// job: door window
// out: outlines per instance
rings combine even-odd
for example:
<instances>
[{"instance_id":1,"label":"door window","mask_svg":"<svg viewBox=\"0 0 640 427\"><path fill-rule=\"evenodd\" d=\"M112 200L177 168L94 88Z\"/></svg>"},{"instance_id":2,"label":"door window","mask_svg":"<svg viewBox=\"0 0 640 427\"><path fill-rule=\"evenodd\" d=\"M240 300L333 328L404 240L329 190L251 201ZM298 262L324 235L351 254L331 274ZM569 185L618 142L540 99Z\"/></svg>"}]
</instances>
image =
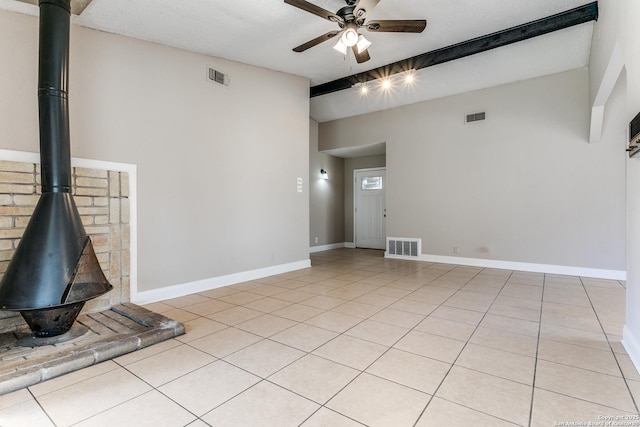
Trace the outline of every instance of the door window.
<instances>
[{"instance_id":1,"label":"door window","mask_svg":"<svg viewBox=\"0 0 640 427\"><path fill-rule=\"evenodd\" d=\"M381 190L383 187L383 177L381 176L374 176L372 177L364 177L362 180L361 184L361 188L363 191L372 190Z\"/></svg>"}]
</instances>

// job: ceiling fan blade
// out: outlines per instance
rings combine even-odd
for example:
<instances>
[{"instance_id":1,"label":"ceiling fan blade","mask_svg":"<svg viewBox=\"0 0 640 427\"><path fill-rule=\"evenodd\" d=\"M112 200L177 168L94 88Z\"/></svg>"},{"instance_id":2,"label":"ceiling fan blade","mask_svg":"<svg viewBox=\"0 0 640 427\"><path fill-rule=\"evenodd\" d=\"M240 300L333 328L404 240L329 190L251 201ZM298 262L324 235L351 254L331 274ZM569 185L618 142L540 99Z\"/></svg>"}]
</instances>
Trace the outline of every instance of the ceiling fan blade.
<instances>
[{"instance_id":1,"label":"ceiling fan blade","mask_svg":"<svg viewBox=\"0 0 640 427\"><path fill-rule=\"evenodd\" d=\"M298 46L293 49L294 52L302 52L321 43L330 39L336 36L341 31L331 31Z\"/></svg>"},{"instance_id":2,"label":"ceiling fan blade","mask_svg":"<svg viewBox=\"0 0 640 427\"><path fill-rule=\"evenodd\" d=\"M333 22L343 22L343 19L337 15L321 7L315 5L304 0L284 0L285 3L303 10L316 15Z\"/></svg>"},{"instance_id":3,"label":"ceiling fan blade","mask_svg":"<svg viewBox=\"0 0 640 427\"><path fill-rule=\"evenodd\" d=\"M354 15L357 21L364 21L364 17L369 13L376 7L380 0L359 0L356 4L354 10Z\"/></svg>"},{"instance_id":4,"label":"ceiling fan blade","mask_svg":"<svg viewBox=\"0 0 640 427\"><path fill-rule=\"evenodd\" d=\"M368 21L365 26L369 32L397 32L420 33L426 28L426 20L378 20L376 21Z\"/></svg>"},{"instance_id":5,"label":"ceiling fan blade","mask_svg":"<svg viewBox=\"0 0 640 427\"><path fill-rule=\"evenodd\" d=\"M352 50L355 56L357 63L363 63L369 60L370 60L370 56L368 52L368 50L364 50L362 53L358 53L358 49L357 46L352 46Z\"/></svg>"}]
</instances>

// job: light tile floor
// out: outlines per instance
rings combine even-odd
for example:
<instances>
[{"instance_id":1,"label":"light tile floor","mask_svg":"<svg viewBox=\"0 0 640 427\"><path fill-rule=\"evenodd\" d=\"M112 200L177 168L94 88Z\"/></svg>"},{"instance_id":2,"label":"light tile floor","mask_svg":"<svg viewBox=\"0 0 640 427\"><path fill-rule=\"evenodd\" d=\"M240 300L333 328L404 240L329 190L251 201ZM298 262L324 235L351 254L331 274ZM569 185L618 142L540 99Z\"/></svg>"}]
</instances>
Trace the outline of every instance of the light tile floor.
<instances>
[{"instance_id":1,"label":"light tile floor","mask_svg":"<svg viewBox=\"0 0 640 427\"><path fill-rule=\"evenodd\" d=\"M640 426L637 403L640 398L640 376L619 341L624 322L624 282L384 259L380 251L343 249L312 254L312 268L147 305L151 309L185 323L187 331L185 335L86 369L0 397L0 426L235 426L266 427L417 426L556 426L568 421L580 425L605 425L603 417L630 415L627 426Z\"/></svg>"}]
</instances>

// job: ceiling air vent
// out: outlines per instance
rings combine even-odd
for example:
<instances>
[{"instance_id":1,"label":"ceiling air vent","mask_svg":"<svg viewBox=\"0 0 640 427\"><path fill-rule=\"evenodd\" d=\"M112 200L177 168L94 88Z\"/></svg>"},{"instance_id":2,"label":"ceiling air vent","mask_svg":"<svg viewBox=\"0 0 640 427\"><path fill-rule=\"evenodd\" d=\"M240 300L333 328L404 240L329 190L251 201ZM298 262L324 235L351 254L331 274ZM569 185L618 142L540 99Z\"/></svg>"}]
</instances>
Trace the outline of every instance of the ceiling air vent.
<instances>
[{"instance_id":1,"label":"ceiling air vent","mask_svg":"<svg viewBox=\"0 0 640 427\"><path fill-rule=\"evenodd\" d=\"M229 76L226 74L214 69L210 67L208 67L208 80L215 83L226 86L229 86L230 80Z\"/></svg>"},{"instance_id":2,"label":"ceiling air vent","mask_svg":"<svg viewBox=\"0 0 640 427\"><path fill-rule=\"evenodd\" d=\"M479 121L485 120L486 118L486 113L484 112L480 112L476 113L466 114L465 119L465 123L469 123Z\"/></svg>"}]
</instances>

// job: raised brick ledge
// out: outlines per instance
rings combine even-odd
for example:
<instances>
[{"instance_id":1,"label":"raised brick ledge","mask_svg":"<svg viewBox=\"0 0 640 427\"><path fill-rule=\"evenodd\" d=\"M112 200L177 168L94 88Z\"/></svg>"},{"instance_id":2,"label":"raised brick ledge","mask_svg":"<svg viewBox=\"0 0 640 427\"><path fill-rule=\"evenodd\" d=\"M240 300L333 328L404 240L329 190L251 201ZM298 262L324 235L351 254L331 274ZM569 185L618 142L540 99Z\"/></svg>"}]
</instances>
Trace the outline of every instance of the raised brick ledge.
<instances>
[{"instance_id":1,"label":"raised brick ledge","mask_svg":"<svg viewBox=\"0 0 640 427\"><path fill-rule=\"evenodd\" d=\"M17 346L18 340L30 335L29 329L21 329L0 334L0 395L14 391L117 357L184 334L185 330L183 324L133 304L125 303L97 313L92 313L79 316L77 322L90 330L75 339L59 343L32 348Z\"/></svg>"}]
</instances>

